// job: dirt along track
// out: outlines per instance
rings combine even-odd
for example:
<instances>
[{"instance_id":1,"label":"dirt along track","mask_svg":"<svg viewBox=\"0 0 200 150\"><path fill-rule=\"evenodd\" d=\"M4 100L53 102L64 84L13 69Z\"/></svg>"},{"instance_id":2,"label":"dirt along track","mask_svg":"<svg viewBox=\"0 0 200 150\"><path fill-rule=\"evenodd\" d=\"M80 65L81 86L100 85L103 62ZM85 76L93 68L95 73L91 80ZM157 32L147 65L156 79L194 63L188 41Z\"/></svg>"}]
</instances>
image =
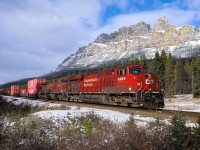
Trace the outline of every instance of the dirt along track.
<instances>
[{"instance_id":1,"label":"dirt along track","mask_svg":"<svg viewBox=\"0 0 200 150\"><path fill-rule=\"evenodd\" d=\"M84 107L100 109L110 110L114 111L118 111L124 113L136 115L139 115L145 117L158 117L162 119L169 119L173 117L174 115L174 114L178 113L182 115L184 119L189 120L192 122L196 122L197 119L200 114L200 113L196 112L181 111L175 110L160 109L154 110L150 109L136 108L122 106L104 105L96 104L86 103L74 102L58 101L53 100L47 102L53 103L65 105L70 106ZM44 101L43 99L42 101Z\"/></svg>"}]
</instances>

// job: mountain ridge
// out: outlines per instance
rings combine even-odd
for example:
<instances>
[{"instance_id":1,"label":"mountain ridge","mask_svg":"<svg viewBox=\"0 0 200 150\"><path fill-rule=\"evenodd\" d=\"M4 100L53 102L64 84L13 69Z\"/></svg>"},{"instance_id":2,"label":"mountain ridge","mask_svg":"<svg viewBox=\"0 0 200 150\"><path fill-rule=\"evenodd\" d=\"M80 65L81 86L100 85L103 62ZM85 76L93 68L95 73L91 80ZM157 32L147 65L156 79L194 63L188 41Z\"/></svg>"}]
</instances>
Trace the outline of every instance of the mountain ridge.
<instances>
[{"instance_id":1,"label":"mountain ridge","mask_svg":"<svg viewBox=\"0 0 200 150\"><path fill-rule=\"evenodd\" d=\"M114 61L118 61L122 59L131 58L135 59L140 57L140 55L145 54L148 59L152 59L157 50L160 54L163 49L168 53L172 53L172 56L178 58L187 58L193 57L200 56L200 32L198 27L190 25L185 25L181 27L177 27L169 24L167 17L163 16L157 20L153 28L148 24L142 21L134 25L127 27L123 27L119 28L119 30L109 34L101 33L94 41L94 42L87 45L79 48L76 53L68 57L55 69L51 73L63 70L73 69L90 68L94 68L99 66L105 63L110 63Z\"/></svg>"}]
</instances>

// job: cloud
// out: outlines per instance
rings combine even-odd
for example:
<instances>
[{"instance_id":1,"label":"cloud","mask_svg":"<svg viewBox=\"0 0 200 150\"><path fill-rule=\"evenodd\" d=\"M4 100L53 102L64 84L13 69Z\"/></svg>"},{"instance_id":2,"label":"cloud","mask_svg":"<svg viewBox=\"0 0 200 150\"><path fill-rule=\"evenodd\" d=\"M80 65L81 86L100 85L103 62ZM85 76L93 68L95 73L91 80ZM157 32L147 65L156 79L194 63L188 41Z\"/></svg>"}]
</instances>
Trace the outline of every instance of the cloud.
<instances>
[{"instance_id":1,"label":"cloud","mask_svg":"<svg viewBox=\"0 0 200 150\"><path fill-rule=\"evenodd\" d=\"M61 0L56 1L48 0L32 0L34 1L26 0L23 1L19 0L0 1L0 35L1 33L0 42L0 62L1 66L0 83L4 83L10 80L14 80L20 78L41 75L48 72L57 66L65 58L70 54L75 52L78 47L91 42L92 36L88 33L90 28L96 28L98 25L98 18L100 11L100 3L96 0L91 1L87 0L82 1L78 0L69 1ZM13 68L18 68L14 70Z\"/></svg>"},{"instance_id":2,"label":"cloud","mask_svg":"<svg viewBox=\"0 0 200 150\"><path fill-rule=\"evenodd\" d=\"M196 13L197 12L185 10L176 9L166 8L165 9L149 11L137 12L133 12L129 14L124 14L113 17L104 27L100 28L100 31L97 32L101 32L108 33L115 31L117 31L120 27L124 26L128 26L127 27L138 23L142 21L144 21L148 24L150 24L152 28L155 24L158 18L162 17L163 16L167 16L168 19L170 24L176 26L182 26L186 24L192 24L195 19Z\"/></svg>"},{"instance_id":3,"label":"cloud","mask_svg":"<svg viewBox=\"0 0 200 150\"><path fill-rule=\"evenodd\" d=\"M199 8L200 4L200 1L198 0L187 0L183 2L183 5L188 8L191 9L196 10L200 10L200 6Z\"/></svg>"},{"instance_id":4,"label":"cloud","mask_svg":"<svg viewBox=\"0 0 200 150\"><path fill-rule=\"evenodd\" d=\"M119 27L132 25L141 21L145 21L153 26L158 18L162 16L168 16L170 24L180 26L187 24L199 23L200 18L198 5L199 7L199 0L194 0L190 1L188 0L183 3L179 0L169 3L163 3L159 0L155 0L150 2L146 0L82 0L25 0L7 0L5 1L0 1L0 65L0 84L16 79L41 75L48 72L53 69L67 57L72 53L77 51L78 47L86 45L90 42L93 42L97 35L103 32L108 33L118 30Z\"/></svg>"}]
</instances>

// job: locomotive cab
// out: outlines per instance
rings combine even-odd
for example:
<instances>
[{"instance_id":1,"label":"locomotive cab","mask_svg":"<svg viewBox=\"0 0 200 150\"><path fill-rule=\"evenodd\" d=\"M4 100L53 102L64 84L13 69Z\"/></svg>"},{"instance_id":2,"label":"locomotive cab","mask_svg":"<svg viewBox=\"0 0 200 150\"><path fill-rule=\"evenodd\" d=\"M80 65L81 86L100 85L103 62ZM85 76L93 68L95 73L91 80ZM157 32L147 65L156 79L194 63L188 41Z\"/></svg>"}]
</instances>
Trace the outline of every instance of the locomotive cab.
<instances>
[{"instance_id":1,"label":"locomotive cab","mask_svg":"<svg viewBox=\"0 0 200 150\"><path fill-rule=\"evenodd\" d=\"M163 99L163 95L160 89L160 86L158 77L149 71L149 70L146 66L132 65L131 66L127 66L127 71L129 78L130 82L131 81L133 82L129 83L130 87L129 90L132 91L136 92L136 101L144 103L145 107L147 107L146 105L148 105L148 107L151 107L156 105L157 106L163 107L164 106Z\"/></svg>"}]
</instances>

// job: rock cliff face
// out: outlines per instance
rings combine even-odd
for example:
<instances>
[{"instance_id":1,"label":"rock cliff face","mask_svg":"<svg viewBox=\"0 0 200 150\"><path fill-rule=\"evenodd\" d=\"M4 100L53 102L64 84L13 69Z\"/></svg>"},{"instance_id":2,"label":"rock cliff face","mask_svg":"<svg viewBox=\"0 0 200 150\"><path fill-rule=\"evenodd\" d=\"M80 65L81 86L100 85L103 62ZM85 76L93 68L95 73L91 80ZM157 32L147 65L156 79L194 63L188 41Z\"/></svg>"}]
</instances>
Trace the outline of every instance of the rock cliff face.
<instances>
[{"instance_id":1,"label":"rock cliff face","mask_svg":"<svg viewBox=\"0 0 200 150\"><path fill-rule=\"evenodd\" d=\"M128 27L122 27L117 31L113 33L109 34L103 33L98 36L94 41L86 46L80 48L75 54L70 56L63 61L54 71L54 72L62 70L75 69L86 67L96 67L104 63L108 63L113 61L122 59L127 58L138 58L141 54L145 54L148 59L152 59L156 51L160 52L164 49L167 53L171 52L173 56L178 58L193 57L200 56L200 32L198 28L194 26L188 25L181 27L177 27L170 25L166 17L162 17L158 19L154 27L152 29L149 24L144 23L146 22L141 22L135 25Z\"/></svg>"}]
</instances>

